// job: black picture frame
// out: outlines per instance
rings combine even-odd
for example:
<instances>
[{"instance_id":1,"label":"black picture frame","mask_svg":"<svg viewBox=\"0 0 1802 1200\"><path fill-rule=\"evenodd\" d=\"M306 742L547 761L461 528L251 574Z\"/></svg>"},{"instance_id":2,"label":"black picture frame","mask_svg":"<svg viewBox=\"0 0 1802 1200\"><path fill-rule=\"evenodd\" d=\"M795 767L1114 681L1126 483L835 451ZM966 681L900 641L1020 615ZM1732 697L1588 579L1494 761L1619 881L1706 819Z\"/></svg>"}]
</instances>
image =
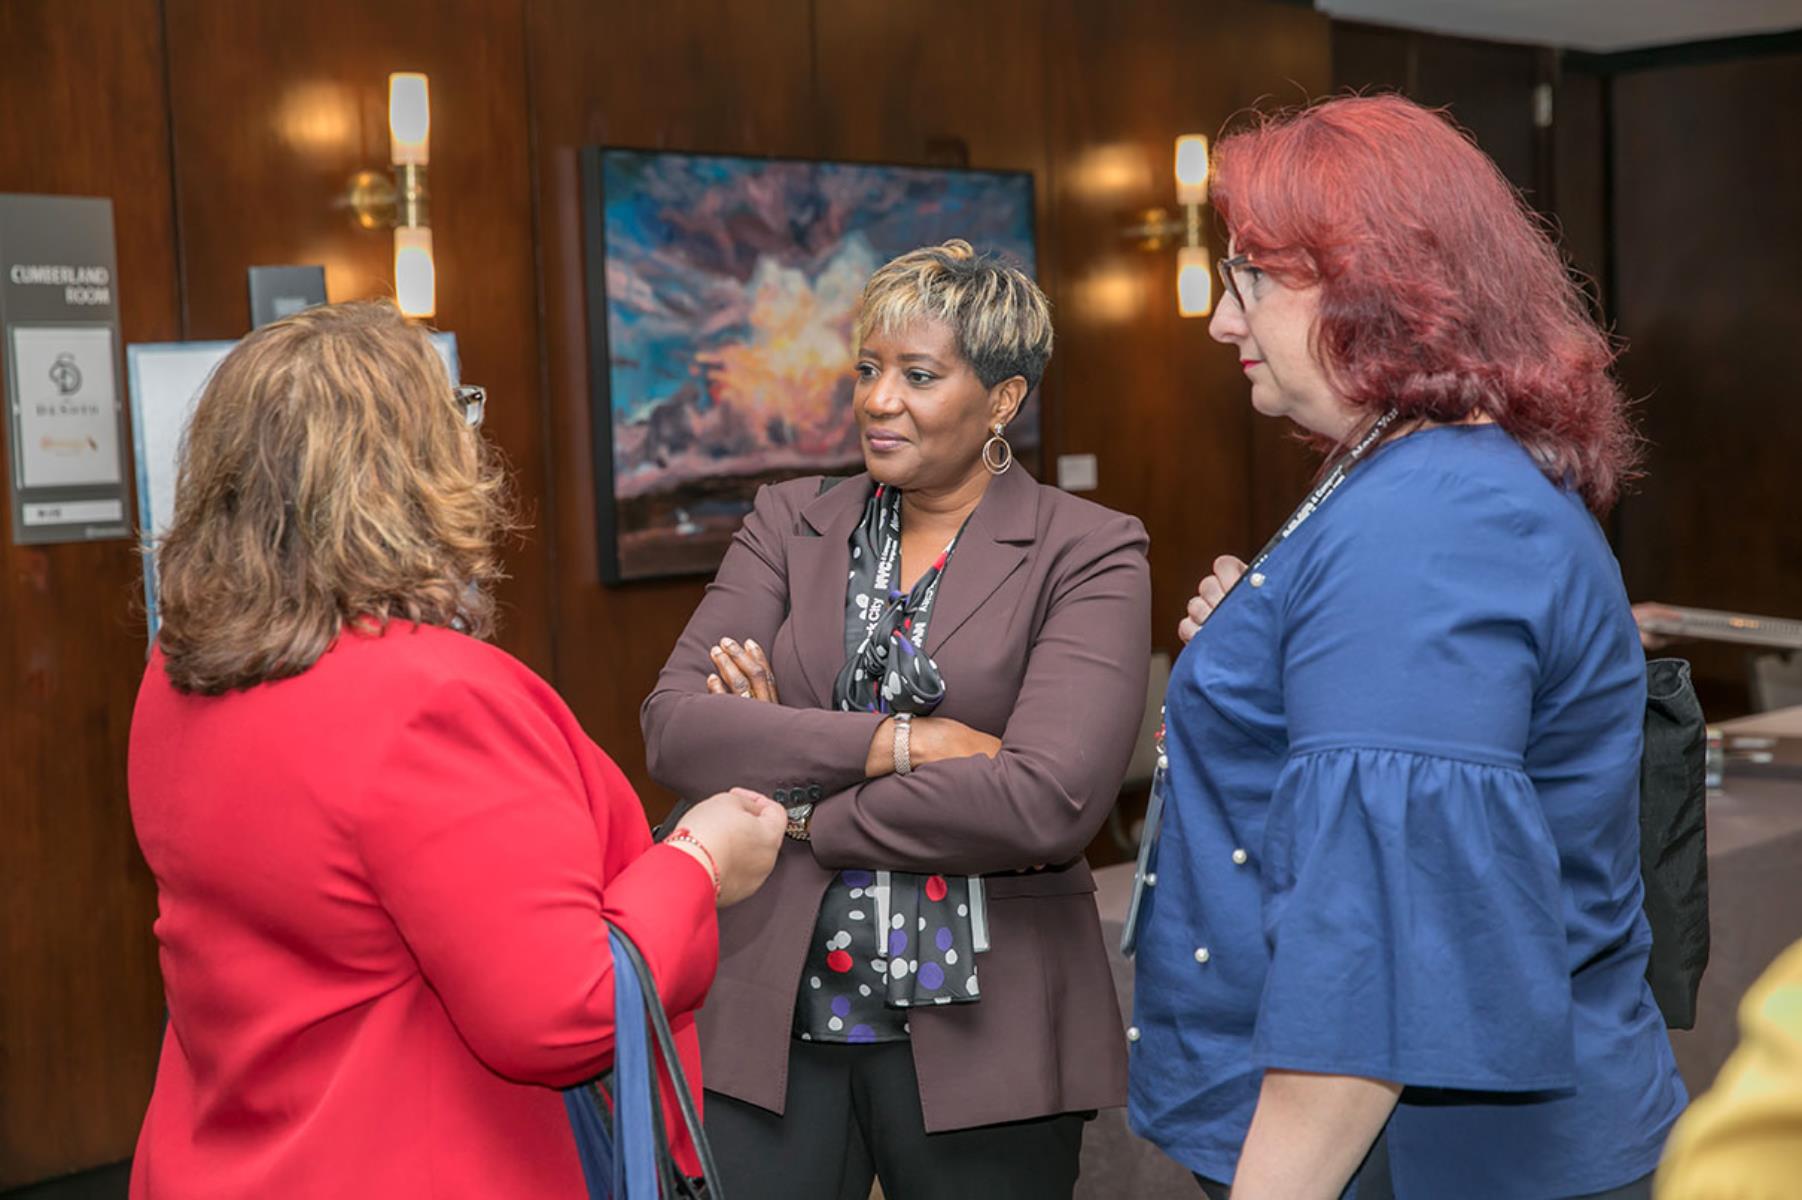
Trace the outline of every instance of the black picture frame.
<instances>
[{"instance_id":1,"label":"black picture frame","mask_svg":"<svg viewBox=\"0 0 1802 1200\"><path fill-rule=\"evenodd\" d=\"M989 184L1020 197L1005 216L1014 234L1006 252L1035 274L1038 262L1036 183L1030 171L680 151L597 144L579 152L587 345L597 562L600 580L609 587L651 580L713 575L758 484L809 474L851 472L862 468L855 455L739 473L726 461L718 474L689 479L653 498L674 504L678 532L693 527L681 540L646 526L653 499L620 495L614 408L615 382L608 282L607 165L610 154L644 160L677 159L741 167L750 172L767 165L786 164L836 171L885 173L917 184L923 179L942 176L948 189L954 181L965 188ZM1016 424L1018 450L1027 462L1036 461L1039 443L1037 393L1028 399L1030 419ZM919 245L965 235L954 223L926 233L908 244L877 246L880 261ZM689 490L708 513L695 521L674 498Z\"/></svg>"}]
</instances>

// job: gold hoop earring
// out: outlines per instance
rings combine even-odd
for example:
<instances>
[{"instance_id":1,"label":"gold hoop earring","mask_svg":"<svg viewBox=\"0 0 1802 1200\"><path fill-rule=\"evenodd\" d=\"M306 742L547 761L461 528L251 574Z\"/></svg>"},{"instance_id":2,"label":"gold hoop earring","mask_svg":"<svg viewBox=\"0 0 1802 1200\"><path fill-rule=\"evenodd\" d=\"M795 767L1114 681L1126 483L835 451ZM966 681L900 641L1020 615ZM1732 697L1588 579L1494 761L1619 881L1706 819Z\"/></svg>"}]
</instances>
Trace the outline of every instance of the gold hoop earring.
<instances>
[{"instance_id":1,"label":"gold hoop earring","mask_svg":"<svg viewBox=\"0 0 1802 1200\"><path fill-rule=\"evenodd\" d=\"M1004 425L998 422L993 428L995 434L983 445L982 458L985 468L993 475L999 476L1007 471L1013 463L1014 457L1010 444L1003 438Z\"/></svg>"}]
</instances>

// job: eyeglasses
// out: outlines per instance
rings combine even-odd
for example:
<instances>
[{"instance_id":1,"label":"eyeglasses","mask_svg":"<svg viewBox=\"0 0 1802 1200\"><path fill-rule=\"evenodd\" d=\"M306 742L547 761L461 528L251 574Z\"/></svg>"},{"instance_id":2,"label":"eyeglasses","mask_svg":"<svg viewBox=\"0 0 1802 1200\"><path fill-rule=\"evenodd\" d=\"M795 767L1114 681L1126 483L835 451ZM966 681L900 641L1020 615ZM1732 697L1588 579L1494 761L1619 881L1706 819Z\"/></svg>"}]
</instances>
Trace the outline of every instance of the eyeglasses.
<instances>
[{"instance_id":1,"label":"eyeglasses","mask_svg":"<svg viewBox=\"0 0 1802 1200\"><path fill-rule=\"evenodd\" d=\"M454 388L454 396L461 410L466 426L473 429L481 425L485 417L486 394L484 387L472 385L465 385Z\"/></svg>"},{"instance_id":2,"label":"eyeglasses","mask_svg":"<svg viewBox=\"0 0 1802 1200\"><path fill-rule=\"evenodd\" d=\"M1248 255L1242 253L1217 261L1217 268L1226 289L1241 310L1246 310L1250 307L1236 275L1242 270L1258 271L1250 264Z\"/></svg>"}]
</instances>

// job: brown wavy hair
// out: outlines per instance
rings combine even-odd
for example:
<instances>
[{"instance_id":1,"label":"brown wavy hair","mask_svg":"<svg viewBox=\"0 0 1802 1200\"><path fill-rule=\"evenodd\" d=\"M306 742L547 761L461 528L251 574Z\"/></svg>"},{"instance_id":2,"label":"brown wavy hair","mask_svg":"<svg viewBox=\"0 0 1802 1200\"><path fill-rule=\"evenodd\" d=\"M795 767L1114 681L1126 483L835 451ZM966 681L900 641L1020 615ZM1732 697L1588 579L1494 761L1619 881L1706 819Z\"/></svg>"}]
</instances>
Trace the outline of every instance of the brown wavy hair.
<instances>
[{"instance_id":1,"label":"brown wavy hair","mask_svg":"<svg viewBox=\"0 0 1802 1200\"><path fill-rule=\"evenodd\" d=\"M311 308L250 334L222 361L206 386L182 442L174 521L156 550L161 625L158 636L170 682L181 691L212 695L300 674L321 658L348 624L381 628L395 618L488 636L495 622L492 586L502 575L494 543L511 522L507 482L494 452L465 423L446 370L426 334L385 302L354 302Z\"/></svg>"}]
</instances>

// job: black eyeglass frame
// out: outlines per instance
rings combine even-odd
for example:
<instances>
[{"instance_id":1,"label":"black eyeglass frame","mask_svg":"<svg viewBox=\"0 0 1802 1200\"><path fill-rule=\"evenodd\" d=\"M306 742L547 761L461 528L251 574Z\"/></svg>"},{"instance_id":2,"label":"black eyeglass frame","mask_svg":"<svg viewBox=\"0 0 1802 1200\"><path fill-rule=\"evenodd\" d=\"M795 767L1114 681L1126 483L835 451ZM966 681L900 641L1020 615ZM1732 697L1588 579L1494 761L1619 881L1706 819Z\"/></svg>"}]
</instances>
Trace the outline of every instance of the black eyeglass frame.
<instances>
[{"instance_id":1,"label":"black eyeglass frame","mask_svg":"<svg viewBox=\"0 0 1802 1200\"><path fill-rule=\"evenodd\" d=\"M1248 307L1234 274L1239 268L1252 266L1248 254L1241 253L1230 257L1217 260L1216 267L1228 292L1243 312Z\"/></svg>"},{"instance_id":2,"label":"black eyeglass frame","mask_svg":"<svg viewBox=\"0 0 1802 1200\"><path fill-rule=\"evenodd\" d=\"M461 385L454 388L454 396L461 410L466 426L472 429L481 427L485 416L486 396L486 389L478 385Z\"/></svg>"}]
</instances>

